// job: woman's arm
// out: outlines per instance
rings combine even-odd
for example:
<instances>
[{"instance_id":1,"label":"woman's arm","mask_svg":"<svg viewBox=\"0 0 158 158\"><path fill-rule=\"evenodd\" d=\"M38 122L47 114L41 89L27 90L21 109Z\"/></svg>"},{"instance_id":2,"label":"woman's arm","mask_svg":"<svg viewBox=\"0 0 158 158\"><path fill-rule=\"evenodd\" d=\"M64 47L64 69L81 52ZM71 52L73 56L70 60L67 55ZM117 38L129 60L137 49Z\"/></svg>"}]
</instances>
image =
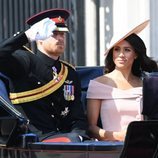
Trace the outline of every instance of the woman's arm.
<instances>
[{"instance_id":1,"label":"woman's arm","mask_svg":"<svg viewBox=\"0 0 158 158\"><path fill-rule=\"evenodd\" d=\"M125 137L126 133L126 131L117 132L111 131L105 131L105 130L101 128L97 125L100 112L101 102L101 100L97 99L88 99L87 102L87 113L89 128L88 127L89 133L91 137L101 141L123 141Z\"/></svg>"}]
</instances>

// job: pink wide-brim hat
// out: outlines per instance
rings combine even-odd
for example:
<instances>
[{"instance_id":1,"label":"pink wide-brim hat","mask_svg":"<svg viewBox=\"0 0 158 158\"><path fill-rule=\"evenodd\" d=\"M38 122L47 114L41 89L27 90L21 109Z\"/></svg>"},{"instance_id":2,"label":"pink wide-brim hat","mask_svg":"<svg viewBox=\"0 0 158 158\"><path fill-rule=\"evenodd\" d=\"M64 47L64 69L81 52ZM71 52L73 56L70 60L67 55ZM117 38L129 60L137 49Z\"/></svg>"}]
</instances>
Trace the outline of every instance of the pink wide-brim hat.
<instances>
[{"instance_id":1,"label":"pink wide-brim hat","mask_svg":"<svg viewBox=\"0 0 158 158\"><path fill-rule=\"evenodd\" d=\"M148 25L150 20L147 20L138 25L134 27L131 28L133 29L123 30L123 33L119 32L115 35L113 36L111 41L107 49L108 50L106 50L104 55L106 56L110 50L112 48L127 37L134 33L137 34L138 34Z\"/></svg>"}]
</instances>

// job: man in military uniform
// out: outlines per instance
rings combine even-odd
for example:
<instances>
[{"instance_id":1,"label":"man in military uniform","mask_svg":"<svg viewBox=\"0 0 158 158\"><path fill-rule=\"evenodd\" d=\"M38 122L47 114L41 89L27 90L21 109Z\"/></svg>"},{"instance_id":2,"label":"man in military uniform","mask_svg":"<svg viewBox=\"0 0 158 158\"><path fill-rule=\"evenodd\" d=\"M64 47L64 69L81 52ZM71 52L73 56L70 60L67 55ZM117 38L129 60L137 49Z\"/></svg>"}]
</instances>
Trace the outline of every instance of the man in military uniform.
<instances>
[{"instance_id":1,"label":"man in military uniform","mask_svg":"<svg viewBox=\"0 0 158 158\"><path fill-rule=\"evenodd\" d=\"M39 13L33 16L26 21L32 27L24 32L18 33L0 44L0 71L2 72L11 79L10 94L10 98L12 102L30 121L30 130L33 132L38 134L41 141L48 142L55 141L71 141L75 142L84 140L87 136L86 134L87 122L80 99L81 93L80 82L74 67L67 63L59 60L60 56L65 50L65 46L66 34L69 30L65 22L69 16L69 11L62 9L51 9ZM36 40L38 51L34 53L24 48L25 44ZM63 140L60 136L65 139Z\"/></svg>"}]
</instances>

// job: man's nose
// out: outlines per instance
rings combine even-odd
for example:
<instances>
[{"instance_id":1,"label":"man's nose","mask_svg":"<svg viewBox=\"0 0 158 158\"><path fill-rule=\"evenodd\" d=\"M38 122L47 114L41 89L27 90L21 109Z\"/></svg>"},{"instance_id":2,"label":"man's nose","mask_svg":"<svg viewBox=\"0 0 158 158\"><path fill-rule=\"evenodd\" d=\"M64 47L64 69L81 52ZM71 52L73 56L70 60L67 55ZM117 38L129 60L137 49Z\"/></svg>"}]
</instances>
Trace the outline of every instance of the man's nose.
<instances>
[{"instance_id":1,"label":"man's nose","mask_svg":"<svg viewBox=\"0 0 158 158\"><path fill-rule=\"evenodd\" d=\"M63 40L64 40L64 34L63 36L62 34L58 36L58 39Z\"/></svg>"}]
</instances>

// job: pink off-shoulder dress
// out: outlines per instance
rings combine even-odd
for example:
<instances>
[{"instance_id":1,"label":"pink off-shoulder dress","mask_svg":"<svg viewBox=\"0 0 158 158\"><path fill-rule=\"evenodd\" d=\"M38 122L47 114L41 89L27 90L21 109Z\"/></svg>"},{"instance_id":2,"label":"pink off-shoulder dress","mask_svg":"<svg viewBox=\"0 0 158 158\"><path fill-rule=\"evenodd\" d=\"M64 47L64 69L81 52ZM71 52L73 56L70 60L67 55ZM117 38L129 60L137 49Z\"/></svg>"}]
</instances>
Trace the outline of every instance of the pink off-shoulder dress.
<instances>
[{"instance_id":1,"label":"pink off-shoulder dress","mask_svg":"<svg viewBox=\"0 0 158 158\"><path fill-rule=\"evenodd\" d=\"M100 113L103 129L107 130L108 131L117 131L126 130L126 129L128 125L131 121L137 121L142 120L141 110L142 108L142 87L138 87L129 89L127 90L123 90L106 85L98 82L94 80L91 80L89 84L88 90L87 93L87 98L92 99L101 99L101 108Z\"/></svg>"}]
</instances>

